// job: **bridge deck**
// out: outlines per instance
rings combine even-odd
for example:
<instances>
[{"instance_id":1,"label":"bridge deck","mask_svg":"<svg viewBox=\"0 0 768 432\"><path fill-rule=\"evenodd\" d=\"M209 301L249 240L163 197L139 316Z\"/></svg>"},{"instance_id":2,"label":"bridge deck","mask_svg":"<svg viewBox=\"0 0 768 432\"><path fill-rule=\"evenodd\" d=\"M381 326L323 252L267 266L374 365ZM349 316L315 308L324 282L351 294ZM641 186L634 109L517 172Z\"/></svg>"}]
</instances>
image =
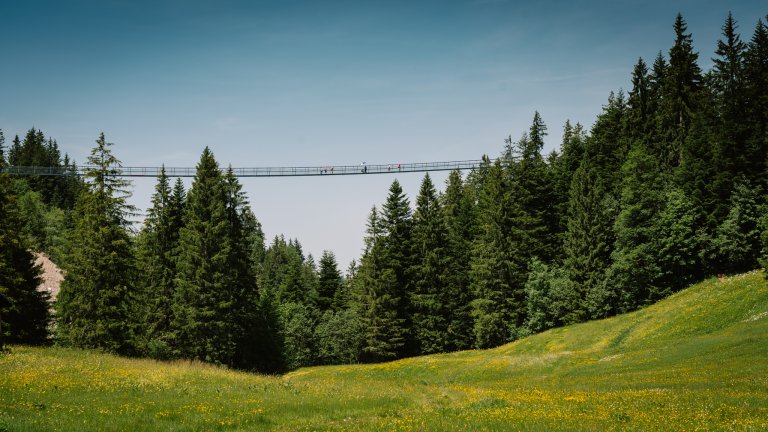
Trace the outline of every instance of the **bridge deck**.
<instances>
[{"instance_id":1,"label":"bridge deck","mask_svg":"<svg viewBox=\"0 0 768 432\"><path fill-rule=\"evenodd\" d=\"M445 171L474 169L482 164L482 160L466 160L463 161L380 164L350 165L336 165L305 167L266 167L232 168L234 175L241 177L311 176L357 175L376 174L386 174L412 172ZM62 168L48 167L10 166L1 170L11 175L28 176L54 176L83 175L90 167L86 166L78 167L76 172L67 171ZM157 177L162 167L120 167L117 175L123 177ZM196 167L164 167L167 177L191 177L195 175Z\"/></svg>"}]
</instances>

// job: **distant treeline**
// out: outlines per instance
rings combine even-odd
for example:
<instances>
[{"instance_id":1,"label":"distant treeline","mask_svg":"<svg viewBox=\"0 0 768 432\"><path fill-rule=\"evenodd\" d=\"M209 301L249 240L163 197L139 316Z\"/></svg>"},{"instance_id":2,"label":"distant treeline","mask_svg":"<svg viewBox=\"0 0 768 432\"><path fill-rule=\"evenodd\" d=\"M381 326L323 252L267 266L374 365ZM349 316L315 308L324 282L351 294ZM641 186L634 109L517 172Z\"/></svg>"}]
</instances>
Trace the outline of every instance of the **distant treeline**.
<instances>
[{"instance_id":1,"label":"distant treeline","mask_svg":"<svg viewBox=\"0 0 768 432\"><path fill-rule=\"evenodd\" d=\"M318 261L304 254L299 241L277 237L268 244L232 170L222 170L206 147L189 190L161 174L145 222L137 234L130 231L127 183L111 174L120 167L102 133L87 163L93 167L83 179L12 179L0 175L0 302L0 317L7 342L45 342L48 325L44 296L34 293L36 273L27 249L47 250L67 271L55 311L55 343L163 359L197 359L244 369L275 372L309 365L384 361L408 356L494 346L554 327L636 310L702 278L764 267L768 257L768 29L760 19L749 42L742 41L730 13L722 28L711 71L703 72L682 16L674 22L674 43L665 56L661 51L650 65L640 58L633 70L631 91L612 93L590 131L566 122L559 151L542 155L547 127L537 111L529 130L516 140L509 137L501 154L466 175L451 173L441 193L426 174L413 207L395 180L384 203L370 210L364 254L342 274L332 253L326 250ZM55 143L33 129L22 142L16 139L10 153L10 164L75 166L66 158L61 162Z\"/></svg>"}]
</instances>

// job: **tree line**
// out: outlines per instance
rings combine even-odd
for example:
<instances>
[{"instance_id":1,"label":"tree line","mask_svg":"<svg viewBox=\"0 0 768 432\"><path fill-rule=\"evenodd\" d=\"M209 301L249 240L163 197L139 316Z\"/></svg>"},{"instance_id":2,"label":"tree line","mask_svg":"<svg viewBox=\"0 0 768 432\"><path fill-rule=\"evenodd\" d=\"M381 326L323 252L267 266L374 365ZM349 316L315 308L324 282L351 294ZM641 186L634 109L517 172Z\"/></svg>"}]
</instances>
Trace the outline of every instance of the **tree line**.
<instances>
[{"instance_id":1,"label":"tree line","mask_svg":"<svg viewBox=\"0 0 768 432\"><path fill-rule=\"evenodd\" d=\"M342 273L330 250L318 259L304 253L298 240L276 237L268 242L232 169L222 169L206 147L189 190L161 173L143 226L135 234L130 227L129 185L115 175L121 167L102 133L87 162L91 168L84 178L0 180L0 205L4 222L0 242L19 246L4 249L0 264L0 286L6 301L0 312L7 341L43 341L48 328L46 300L32 288L38 272L28 264L28 249L52 250L67 273L55 311L55 343L163 359L195 359L250 370L274 372L310 365L384 361L408 356L496 346L553 327L611 316L646 306L698 280L715 275L742 272L766 265L768 250L768 30L760 19L750 40L743 42L729 13L714 53L712 70L703 72L682 15L675 18L673 46L649 63L640 57L633 68L631 91L611 93L591 129L565 122L559 150L543 154L548 128L538 112L520 139L507 138L502 152L465 176L452 171L441 192L426 174L413 206L395 179L384 202L369 213L363 254ZM50 163L75 166L56 157L57 148L34 130L9 152L11 165L24 161L32 142L41 155L51 152ZM13 313L24 309L21 292L37 305L40 317L32 319L43 339L21 337ZM62 212L35 229L19 200L25 194L39 194L40 214ZM58 189L34 181L62 182Z\"/></svg>"}]
</instances>

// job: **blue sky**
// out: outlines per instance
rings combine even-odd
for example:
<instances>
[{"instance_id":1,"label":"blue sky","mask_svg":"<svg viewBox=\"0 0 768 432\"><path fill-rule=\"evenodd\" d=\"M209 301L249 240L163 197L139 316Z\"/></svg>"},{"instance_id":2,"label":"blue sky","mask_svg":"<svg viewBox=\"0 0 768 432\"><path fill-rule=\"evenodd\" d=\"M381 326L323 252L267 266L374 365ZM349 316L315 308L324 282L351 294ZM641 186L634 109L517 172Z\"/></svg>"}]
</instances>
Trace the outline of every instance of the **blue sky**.
<instances>
[{"instance_id":1,"label":"blue sky","mask_svg":"<svg viewBox=\"0 0 768 432\"><path fill-rule=\"evenodd\" d=\"M56 139L62 149L81 162L102 130L125 166L194 166L204 146L209 146L223 166L307 166L459 160L499 154L506 136L520 137L537 109L549 127L547 150L557 148L565 119L591 126L611 90L629 89L631 68L640 56L651 62L658 51L667 52L673 41L672 22L679 11L686 18L702 68L709 69L722 23L730 9L738 22L743 39L748 40L758 19L768 14L768 4L762 1L550 1L522 2L498 0L436 1L186 1L74 0L70 1L8 0L0 4L0 125L8 139L34 126ZM243 179L245 189L268 237L281 233L300 239L306 251L318 256L324 248L335 251L342 267L360 254L366 216L373 205L384 201L392 176L325 178ZM145 209L154 184L152 179L135 180L134 204ZM398 177L414 203L421 175L409 174ZM432 177L441 187L445 174Z\"/></svg>"}]
</instances>

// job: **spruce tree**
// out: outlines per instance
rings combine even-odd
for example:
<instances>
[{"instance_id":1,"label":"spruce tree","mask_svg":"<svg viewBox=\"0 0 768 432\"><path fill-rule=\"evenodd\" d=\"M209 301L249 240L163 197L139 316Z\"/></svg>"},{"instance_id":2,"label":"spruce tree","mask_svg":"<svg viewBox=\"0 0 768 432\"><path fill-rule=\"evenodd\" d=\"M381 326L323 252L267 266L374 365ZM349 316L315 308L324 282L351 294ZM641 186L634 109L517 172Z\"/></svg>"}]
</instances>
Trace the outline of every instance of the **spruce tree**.
<instances>
[{"instance_id":1,"label":"spruce tree","mask_svg":"<svg viewBox=\"0 0 768 432\"><path fill-rule=\"evenodd\" d=\"M382 207L381 218L381 226L383 233L381 240L381 284L387 287L399 321L402 325L391 330L395 333L399 333L405 343L397 356L413 355L416 349L412 326L413 309L409 298L413 288L412 275L411 270L413 265L412 232L412 216L409 200L405 195L398 181L394 180L389 189L388 197Z\"/></svg>"},{"instance_id":2,"label":"spruce tree","mask_svg":"<svg viewBox=\"0 0 768 432\"><path fill-rule=\"evenodd\" d=\"M142 303L140 344L147 355L157 358L166 358L172 356L173 338L172 326L173 314L174 280L176 276L176 258L183 205L184 187L174 195L164 168L162 167L151 201L152 206L149 210L139 237L138 253L140 276L140 284L142 288Z\"/></svg>"},{"instance_id":3,"label":"spruce tree","mask_svg":"<svg viewBox=\"0 0 768 432\"><path fill-rule=\"evenodd\" d=\"M470 285L473 293L472 310L474 320L475 348L486 348L500 345L515 337L515 333L525 322L524 278L526 277L527 259L530 255L520 250L520 245L526 243L524 239L526 233L523 225L515 226L515 219L522 215L521 204L513 200L509 189L510 185L501 162L497 160L488 170L485 175L478 203L478 234L472 246Z\"/></svg>"},{"instance_id":4,"label":"spruce tree","mask_svg":"<svg viewBox=\"0 0 768 432\"><path fill-rule=\"evenodd\" d=\"M275 300L280 304L290 303L313 304L316 300L317 294L312 287L307 285L304 267L304 259L302 255L300 245L292 240L286 242L284 236L276 236L266 252L259 277L259 286L273 293Z\"/></svg>"},{"instance_id":5,"label":"spruce tree","mask_svg":"<svg viewBox=\"0 0 768 432\"><path fill-rule=\"evenodd\" d=\"M632 72L632 89L629 93L627 103L627 118L628 136L632 139L638 140L650 138L653 125L653 113L651 110L651 77L647 66L643 59L639 58Z\"/></svg>"},{"instance_id":6,"label":"spruce tree","mask_svg":"<svg viewBox=\"0 0 768 432\"><path fill-rule=\"evenodd\" d=\"M665 88L669 66L662 52L660 50L656 56L649 75L649 84L648 111L651 115L650 121L650 128L647 135L643 141L647 147L649 153L654 156L657 160L661 160L666 148L665 141L666 138L664 134L669 127L667 120L662 114L661 116Z\"/></svg>"},{"instance_id":7,"label":"spruce tree","mask_svg":"<svg viewBox=\"0 0 768 432\"><path fill-rule=\"evenodd\" d=\"M701 214L701 221L711 232L724 217L728 210L728 198L732 186L732 182L721 156L723 147L715 143L716 130L718 126L717 114L711 97L707 97L708 88L703 88L699 111L691 119L692 123L681 150L681 159L680 166L675 169L674 174L675 183L687 196L696 210Z\"/></svg>"},{"instance_id":8,"label":"spruce tree","mask_svg":"<svg viewBox=\"0 0 768 432\"><path fill-rule=\"evenodd\" d=\"M748 44L744 57L745 62L744 67L746 102L746 126L749 132L746 140L747 153L751 156L747 159L750 163L748 173L757 186L768 187L768 135L768 29L762 20L758 20L753 36Z\"/></svg>"},{"instance_id":9,"label":"spruce tree","mask_svg":"<svg viewBox=\"0 0 768 432\"><path fill-rule=\"evenodd\" d=\"M357 312L361 322L363 339L361 353L361 360L371 362L391 360L400 356L406 343L405 321L399 309L400 301L396 277L394 271L386 265L384 250L384 231L383 222L376 207L373 207L368 219L364 253L355 280L357 284L356 295Z\"/></svg>"},{"instance_id":10,"label":"spruce tree","mask_svg":"<svg viewBox=\"0 0 768 432\"><path fill-rule=\"evenodd\" d=\"M19 165L18 161L21 150L21 142L18 135L15 135L14 140L13 138L12 144L8 152L8 156L7 163L11 166L17 166Z\"/></svg>"},{"instance_id":11,"label":"spruce tree","mask_svg":"<svg viewBox=\"0 0 768 432\"><path fill-rule=\"evenodd\" d=\"M555 204L555 191L550 171L541 153L543 149L547 128L539 113L535 112L531 126L528 133L515 143L516 151L520 156L519 161L507 165L507 174L510 178L510 192L514 194L514 199L522 206L522 212L514 223L526 231L527 243L518 245L520 249L531 256L535 256L545 261L553 261L559 246L559 224ZM524 283L525 277L520 281Z\"/></svg>"},{"instance_id":12,"label":"spruce tree","mask_svg":"<svg viewBox=\"0 0 768 432\"><path fill-rule=\"evenodd\" d=\"M120 161L112 154L111 145L102 133L87 160L90 167L86 172L86 187L78 199L74 214L75 226L70 239L71 251L66 260L67 276L62 284L57 301L57 337L59 342L66 345L87 348L97 348L112 352L131 353L132 326L131 317L134 264L128 218L134 210L127 203L129 182L120 178Z\"/></svg>"},{"instance_id":13,"label":"spruce tree","mask_svg":"<svg viewBox=\"0 0 768 432\"><path fill-rule=\"evenodd\" d=\"M751 270L757 267L761 249L761 223L763 203L760 189L751 185L746 179L742 178L736 185L731 199L729 213L717 230L714 239L714 245L719 272L728 273L735 273Z\"/></svg>"},{"instance_id":14,"label":"spruce tree","mask_svg":"<svg viewBox=\"0 0 768 432\"><path fill-rule=\"evenodd\" d=\"M636 147L629 155L622 169L623 177L620 204L620 212L614 224L616 240L612 258L613 262L606 276L606 287L602 292L606 297L604 302L606 307L598 315L629 311L657 300L662 297L664 287L659 286L661 271L657 257L657 249L655 223L663 207L664 201L662 193L664 186L658 162L641 147Z\"/></svg>"},{"instance_id":15,"label":"spruce tree","mask_svg":"<svg viewBox=\"0 0 768 432\"><path fill-rule=\"evenodd\" d=\"M669 52L669 65L665 73L665 80L663 88L662 104L660 112L663 118L663 145L660 162L663 169L668 170L679 165L681 156L681 149L690 128L692 116L697 112L699 93L702 83L702 76L701 71L697 63L698 55L693 49L691 34L687 33L687 25L682 15L678 14L674 23L675 41Z\"/></svg>"},{"instance_id":16,"label":"spruce tree","mask_svg":"<svg viewBox=\"0 0 768 432\"><path fill-rule=\"evenodd\" d=\"M35 259L22 235L22 222L18 211L10 177L6 174L0 173L0 234L0 351L5 343L42 344L48 340L47 328L50 320L48 294L37 289L40 282L41 269L35 263Z\"/></svg>"},{"instance_id":17,"label":"spruce tree","mask_svg":"<svg viewBox=\"0 0 768 432\"><path fill-rule=\"evenodd\" d=\"M716 163L716 170L713 184L721 204L717 212L718 221L724 216L726 206L733 188L735 179L745 175L755 178L763 177L750 172L755 155L748 152L746 143L748 130L745 122L747 97L745 99L744 58L746 47L736 32L736 23L730 12L722 28L724 38L718 41L715 53L718 57L713 58L714 66L708 76L710 84L712 104L716 114L710 121L714 126L709 139L714 142L714 159Z\"/></svg>"},{"instance_id":18,"label":"spruce tree","mask_svg":"<svg viewBox=\"0 0 768 432\"><path fill-rule=\"evenodd\" d=\"M233 245L229 234L231 229L227 211L228 191L220 169L211 151L206 147L201 156L191 188L188 192L184 215L184 225L179 232L179 250L175 283L173 311L173 328L176 335L176 353L182 357L229 365L233 363L236 348L237 328L235 313L235 296L238 288L233 284L233 271L230 267Z\"/></svg>"},{"instance_id":19,"label":"spruce tree","mask_svg":"<svg viewBox=\"0 0 768 432\"><path fill-rule=\"evenodd\" d=\"M584 156L586 136L582 126L578 124L571 126L570 121L566 121L559 153L555 161L549 164L553 186L554 212L557 218L556 241L557 259L562 255L562 244L567 231L569 191L571 186L572 179Z\"/></svg>"},{"instance_id":20,"label":"spruce tree","mask_svg":"<svg viewBox=\"0 0 768 432\"><path fill-rule=\"evenodd\" d=\"M0 129L0 173L5 168L7 164L5 154L5 140L2 129Z\"/></svg>"},{"instance_id":21,"label":"spruce tree","mask_svg":"<svg viewBox=\"0 0 768 432\"><path fill-rule=\"evenodd\" d=\"M253 330L261 327L272 328L277 324L264 321L271 315L258 310L263 306L260 297L254 263L254 249L263 238L263 234L239 182L230 166L224 174L225 209L227 220L228 236L230 246L226 261L226 267L229 272L228 279L233 298L232 320L235 348L233 364L238 367L248 369L257 369L264 366L263 360L259 358L257 346L274 339L273 335Z\"/></svg>"},{"instance_id":22,"label":"spruce tree","mask_svg":"<svg viewBox=\"0 0 768 432\"><path fill-rule=\"evenodd\" d=\"M568 227L564 241L564 270L576 293L573 298L577 302L567 307L571 316L564 322L576 322L586 319L591 311L596 311L601 307L602 299L598 292L599 284L610 261L610 255L613 245L612 220L607 213L603 183L589 160L584 160L574 174L570 190L568 214ZM593 299L599 299L593 304L589 303Z\"/></svg>"},{"instance_id":23,"label":"spruce tree","mask_svg":"<svg viewBox=\"0 0 768 432\"><path fill-rule=\"evenodd\" d=\"M445 308L448 312L448 344L446 349L450 351L468 349L472 347L474 339L473 324L471 309L472 294L469 280L471 253L471 247L476 234L476 222L475 207L468 187L463 183L460 171L452 171L449 175L445 192L441 197L446 239L445 287L446 293Z\"/></svg>"},{"instance_id":24,"label":"spruce tree","mask_svg":"<svg viewBox=\"0 0 768 432\"><path fill-rule=\"evenodd\" d=\"M673 291L683 288L689 284L707 275L704 269L704 261L710 240L705 230L705 225L701 213L689 195L675 187L669 187L665 192L664 197L665 201L663 209L656 219L655 237L657 244L658 265L661 272L658 285L667 289L659 295L665 296Z\"/></svg>"},{"instance_id":25,"label":"spruce tree","mask_svg":"<svg viewBox=\"0 0 768 432\"><path fill-rule=\"evenodd\" d=\"M337 303L337 293L341 288L343 282L335 256L332 251L324 250L320 259L320 263L318 287L318 307L320 311L335 310L341 309L344 305Z\"/></svg>"},{"instance_id":26,"label":"spruce tree","mask_svg":"<svg viewBox=\"0 0 768 432\"><path fill-rule=\"evenodd\" d=\"M411 297L414 312L413 321L413 330L420 355L446 351L449 345L448 325L450 320L448 307L447 273L448 269L447 234L436 189L427 173L422 182L413 218L413 233L412 238L415 260L413 268L413 281L414 291Z\"/></svg>"},{"instance_id":27,"label":"spruce tree","mask_svg":"<svg viewBox=\"0 0 768 432\"><path fill-rule=\"evenodd\" d=\"M627 108L623 93L615 94L611 92L607 103L593 125L589 138L585 141L584 152L584 157L589 159L602 182L607 193L615 193L621 186L621 167L627 156L629 144L624 135L623 128L627 114Z\"/></svg>"}]
</instances>

